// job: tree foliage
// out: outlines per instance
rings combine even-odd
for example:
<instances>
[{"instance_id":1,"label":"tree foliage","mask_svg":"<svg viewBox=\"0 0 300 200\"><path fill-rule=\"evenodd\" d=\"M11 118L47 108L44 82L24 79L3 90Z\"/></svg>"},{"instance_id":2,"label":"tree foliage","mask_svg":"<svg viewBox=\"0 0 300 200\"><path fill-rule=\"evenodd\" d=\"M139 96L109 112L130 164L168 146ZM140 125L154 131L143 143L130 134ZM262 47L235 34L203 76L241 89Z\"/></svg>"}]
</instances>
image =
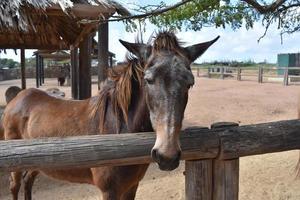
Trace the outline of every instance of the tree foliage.
<instances>
[{"instance_id":1,"label":"tree foliage","mask_svg":"<svg viewBox=\"0 0 300 200\"><path fill-rule=\"evenodd\" d=\"M246 3L242 2L238 2L234 5L229 2L224 2L222 5L219 0L195 0L182 6L158 16L154 16L150 18L150 22L161 28L166 27L173 29L181 30L183 29L188 30L192 30L196 31L200 30L204 27L212 26L217 27L225 27L229 26L233 29L239 29L244 23L247 28L252 28L254 21L258 21L259 17L257 12L249 7Z\"/></svg>"},{"instance_id":2,"label":"tree foliage","mask_svg":"<svg viewBox=\"0 0 300 200\"><path fill-rule=\"evenodd\" d=\"M4 59L0 59L0 68L15 68L20 66L20 64L12 59L2 58Z\"/></svg>"},{"instance_id":3,"label":"tree foliage","mask_svg":"<svg viewBox=\"0 0 300 200\"><path fill-rule=\"evenodd\" d=\"M271 24L276 24L281 33L293 33L300 30L300 0L275 0L271 1L255 0L185 0L180 2L180 6L171 6L161 2L156 5L139 6L135 11L143 14L136 15L129 18L132 19L126 21L128 29L132 31L140 28L140 25L145 23L145 18L148 18L150 22L160 28L165 28L179 30L192 30L196 31L200 30L204 27L220 27L224 28L229 27L235 30L244 26L248 29L253 27L254 23L260 21L267 31ZM169 7L173 9L166 9Z\"/></svg>"}]
</instances>

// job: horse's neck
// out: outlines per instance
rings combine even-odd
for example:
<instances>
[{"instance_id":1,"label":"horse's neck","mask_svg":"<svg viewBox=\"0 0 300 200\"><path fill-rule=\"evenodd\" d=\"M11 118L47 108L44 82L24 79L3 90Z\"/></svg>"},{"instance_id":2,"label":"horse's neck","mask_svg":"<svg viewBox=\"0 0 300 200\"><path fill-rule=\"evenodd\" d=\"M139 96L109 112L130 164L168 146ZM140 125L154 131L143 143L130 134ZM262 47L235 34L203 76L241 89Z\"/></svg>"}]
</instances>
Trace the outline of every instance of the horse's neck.
<instances>
[{"instance_id":1,"label":"horse's neck","mask_svg":"<svg viewBox=\"0 0 300 200\"><path fill-rule=\"evenodd\" d=\"M138 88L134 88L131 98L131 103L129 107L128 120L128 126L127 128L129 132L142 132L153 131L152 126L151 124L149 111L146 103L146 99L144 95L143 88L139 88L141 87L139 85Z\"/></svg>"}]
</instances>

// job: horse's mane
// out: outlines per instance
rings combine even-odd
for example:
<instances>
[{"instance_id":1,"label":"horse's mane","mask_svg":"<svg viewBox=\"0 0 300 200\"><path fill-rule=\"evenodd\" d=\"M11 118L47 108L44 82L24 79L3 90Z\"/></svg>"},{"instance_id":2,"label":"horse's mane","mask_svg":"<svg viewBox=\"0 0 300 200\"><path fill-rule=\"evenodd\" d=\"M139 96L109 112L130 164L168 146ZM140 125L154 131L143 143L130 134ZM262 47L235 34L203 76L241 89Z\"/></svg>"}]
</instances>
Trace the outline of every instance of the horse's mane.
<instances>
[{"instance_id":1,"label":"horse's mane","mask_svg":"<svg viewBox=\"0 0 300 200\"><path fill-rule=\"evenodd\" d=\"M143 74L146 66L146 61L137 58L132 55L127 55L125 63L116 66L107 70L108 79L102 84L99 94L97 102L93 108L92 115L95 116L96 112L100 112L100 133L104 132L105 128L105 117L107 105L109 99L113 109L114 115L117 116L117 126L118 128L122 119L127 123L128 121L128 110L130 105L132 93L132 78L134 78L141 86ZM152 52L158 52L162 50L172 51L180 55L184 54L180 43L173 32L165 31L156 33L158 34L153 38L152 42Z\"/></svg>"},{"instance_id":2,"label":"horse's mane","mask_svg":"<svg viewBox=\"0 0 300 200\"><path fill-rule=\"evenodd\" d=\"M93 107L91 114L94 116L98 111L100 114L100 132L103 133L105 129L105 117L107 105L110 101L114 114L117 118L117 123L116 125L118 128L122 119L127 123L128 121L128 111L131 100L132 92L132 77L141 85L144 68L141 61L136 58L129 56L127 56L125 63L117 65L114 67L107 70L107 80L101 85L98 97L97 103Z\"/></svg>"}]
</instances>

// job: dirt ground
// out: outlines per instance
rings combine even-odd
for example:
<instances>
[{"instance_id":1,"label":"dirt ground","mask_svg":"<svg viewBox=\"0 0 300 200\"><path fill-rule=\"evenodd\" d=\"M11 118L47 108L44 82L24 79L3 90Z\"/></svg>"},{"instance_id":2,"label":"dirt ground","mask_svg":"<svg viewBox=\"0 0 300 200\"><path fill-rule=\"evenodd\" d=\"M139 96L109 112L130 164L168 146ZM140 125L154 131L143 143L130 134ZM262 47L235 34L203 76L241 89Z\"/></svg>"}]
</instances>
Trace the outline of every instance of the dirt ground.
<instances>
[{"instance_id":1,"label":"dirt ground","mask_svg":"<svg viewBox=\"0 0 300 200\"><path fill-rule=\"evenodd\" d=\"M267 122L289 119L295 119L297 115L296 107L300 86L291 86L285 87L280 83L269 83L259 84L253 81L220 80L216 79L196 78L195 86L191 89L190 96L185 116L184 126L198 125L199 126L208 126L212 123L220 121L226 121L237 122L242 125L247 124ZM298 157L298 151L285 152L241 158L240 163L240 200L300 200L300 180L296 180L294 170ZM136 196L136 200L166 200L173 199L184 200L184 163L182 162L179 168L172 172L160 172L155 164L151 165L145 177L141 183ZM49 179L45 177L40 176L35 184L33 194L33 199L38 200L97 200L101 199L99 190L93 186L80 184L72 184ZM2 173L0 183L0 200L6 200L11 199L8 188L8 177ZM4 92L9 85L19 84L19 81L10 81L0 82L0 104L4 104ZM58 86L55 80L46 79L45 87L41 89ZM67 92L67 96L70 96L70 88L65 86L59 88ZM28 80L28 86L34 87L34 80ZM93 87L93 94L96 94L96 84Z\"/></svg>"}]
</instances>

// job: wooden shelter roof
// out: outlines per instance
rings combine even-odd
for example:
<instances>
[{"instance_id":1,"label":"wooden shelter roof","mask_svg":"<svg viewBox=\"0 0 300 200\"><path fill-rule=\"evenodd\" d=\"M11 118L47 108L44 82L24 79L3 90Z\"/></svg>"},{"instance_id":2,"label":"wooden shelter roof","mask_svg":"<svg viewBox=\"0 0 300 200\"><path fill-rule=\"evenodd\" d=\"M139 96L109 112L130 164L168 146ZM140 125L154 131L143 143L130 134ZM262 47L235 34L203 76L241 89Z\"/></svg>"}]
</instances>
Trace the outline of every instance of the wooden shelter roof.
<instances>
[{"instance_id":1,"label":"wooden shelter roof","mask_svg":"<svg viewBox=\"0 0 300 200\"><path fill-rule=\"evenodd\" d=\"M37 53L38 54L42 57L46 59L62 60L69 59L70 59L70 54L68 51L62 50L53 50L40 49L32 53L34 57ZM98 44L96 40L94 38L92 41L92 58L98 58ZM115 58L115 54L110 51L108 52L110 57Z\"/></svg>"},{"instance_id":2,"label":"wooden shelter roof","mask_svg":"<svg viewBox=\"0 0 300 200\"><path fill-rule=\"evenodd\" d=\"M13 48L38 49L69 49L71 45L77 46L82 39L92 32L96 30L98 24L78 23L85 19L91 19L108 18L116 12L121 15L131 15L122 5L114 1L108 0L34 0L12 0L10 1L0 1L0 49Z\"/></svg>"},{"instance_id":3,"label":"wooden shelter roof","mask_svg":"<svg viewBox=\"0 0 300 200\"><path fill-rule=\"evenodd\" d=\"M70 53L67 52L63 50L59 50L55 51L51 50L37 50L39 51L35 51L34 54L35 56L38 53L42 58L46 59L50 59L58 61L70 59Z\"/></svg>"}]
</instances>

